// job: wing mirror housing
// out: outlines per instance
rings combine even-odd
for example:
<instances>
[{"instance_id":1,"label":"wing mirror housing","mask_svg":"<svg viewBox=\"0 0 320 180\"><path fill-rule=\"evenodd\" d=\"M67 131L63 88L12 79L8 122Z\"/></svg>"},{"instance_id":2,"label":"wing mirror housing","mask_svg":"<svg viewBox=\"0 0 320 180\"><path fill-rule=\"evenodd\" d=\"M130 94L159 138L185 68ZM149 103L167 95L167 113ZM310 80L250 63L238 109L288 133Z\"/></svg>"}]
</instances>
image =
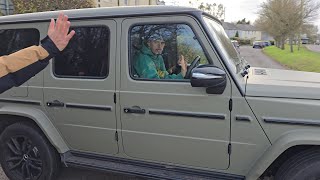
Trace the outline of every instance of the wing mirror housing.
<instances>
[{"instance_id":1,"label":"wing mirror housing","mask_svg":"<svg viewBox=\"0 0 320 180\"><path fill-rule=\"evenodd\" d=\"M191 75L191 86L194 87L206 87L206 92L209 94L222 94L224 91L226 87L227 82L226 78L226 74L225 71L213 65L200 65L192 70Z\"/></svg>"}]
</instances>

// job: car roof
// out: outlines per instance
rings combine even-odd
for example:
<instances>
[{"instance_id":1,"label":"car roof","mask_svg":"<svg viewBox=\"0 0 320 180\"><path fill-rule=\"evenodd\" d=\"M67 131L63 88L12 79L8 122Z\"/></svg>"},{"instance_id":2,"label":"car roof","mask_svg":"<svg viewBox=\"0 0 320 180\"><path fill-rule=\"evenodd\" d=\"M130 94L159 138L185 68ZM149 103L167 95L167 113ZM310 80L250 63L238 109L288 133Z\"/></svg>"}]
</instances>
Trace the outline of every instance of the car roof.
<instances>
[{"instance_id":1,"label":"car roof","mask_svg":"<svg viewBox=\"0 0 320 180\"><path fill-rule=\"evenodd\" d=\"M145 15L143 16L162 14L166 15L167 14L194 14L205 13L197 9L188 7L172 6L166 6L159 5L155 6L133 6L113 7L91 8L67 10L63 10L64 13L69 16L69 19L95 18L100 17L102 18L107 17L127 17L138 16ZM58 16L59 11L49 11L47 12L43 12L23 14L4 16L0 17L0 24L11 23L37 21L48 21L48 19L55 18ZM216 17L215 20L221 23Z\"/></svg>"}]
</instances>

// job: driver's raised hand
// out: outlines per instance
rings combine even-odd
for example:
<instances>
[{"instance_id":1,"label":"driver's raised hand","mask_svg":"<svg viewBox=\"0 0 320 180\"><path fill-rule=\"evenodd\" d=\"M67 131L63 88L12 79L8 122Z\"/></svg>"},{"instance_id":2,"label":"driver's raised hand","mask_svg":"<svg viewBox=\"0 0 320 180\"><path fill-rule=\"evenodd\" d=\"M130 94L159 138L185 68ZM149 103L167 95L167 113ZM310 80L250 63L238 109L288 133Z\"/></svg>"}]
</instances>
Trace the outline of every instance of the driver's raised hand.
<instances>
[{"instance_id":1,"label":"driver's raised hand","mask_svg":"<svg viewBox=\"0 0 320 180\"><path fill-rule=\"evenodd\" d=\"M181 73L183 77L185 77L187 70L187 64L183 55L180 55L179 60L179 64L181 67Z\"/></svg>"},{"instance_id":2,"label":"driver's raised hand","mask_svg":"<svg viewBox=\"0 0 320 180\"><path fill-rule=\"evenodd\" d=\"M54 19L51 19L51 23L50 23L48 31L48 35L60 51L62 51L68 44L71 38L74 36L75 32L76 31L72 31L68 34L70 26L70 22L68 20L68 16L64 15L61 11L55 24Z\"/></svg>"}]
</instances>

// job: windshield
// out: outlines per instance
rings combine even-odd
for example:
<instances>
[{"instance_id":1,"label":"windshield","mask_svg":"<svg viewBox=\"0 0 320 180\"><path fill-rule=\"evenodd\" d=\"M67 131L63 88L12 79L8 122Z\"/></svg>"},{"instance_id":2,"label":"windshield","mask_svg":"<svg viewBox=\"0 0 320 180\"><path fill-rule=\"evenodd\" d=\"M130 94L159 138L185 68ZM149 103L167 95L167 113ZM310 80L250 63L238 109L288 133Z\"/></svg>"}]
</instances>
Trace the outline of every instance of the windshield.
<instances>
[{"instance_id":1,"label":"windshield","mask_svg":"<svg viewBox=\"0 0 320 180\"><path fill-rule=\"evenodd\" d=\"M223 55L226 59L226 61L233 72L237 73L241 71L240 70L241 59L238 53L235 49L230 39L229 39L222 26L214 20L208 17L204 16L204 20L206 24L209 29L209 33L210 33L213 39L214 39Z\"/></svg>"}]
</instances>

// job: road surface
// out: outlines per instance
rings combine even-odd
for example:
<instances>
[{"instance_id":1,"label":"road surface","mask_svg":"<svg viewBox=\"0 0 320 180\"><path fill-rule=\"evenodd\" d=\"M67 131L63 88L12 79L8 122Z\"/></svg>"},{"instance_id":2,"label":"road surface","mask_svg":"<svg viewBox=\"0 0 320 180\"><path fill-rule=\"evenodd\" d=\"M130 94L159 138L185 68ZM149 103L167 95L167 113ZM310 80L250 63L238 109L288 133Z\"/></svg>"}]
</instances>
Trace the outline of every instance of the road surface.
<instances>
[{"instance_id":1,"label":"road surface","mask_svg":"<svg viewBox=\"0 0 320 180\"><path fill-rule=\"evenodd\" d=\"M253 46L240 46L240 55L245 58L252 67L259 67L277 69L289 69L283 66L279 63L272 59L267 56L268 55L263 54L262 49L255 49L251 47Z\"/></svg>"},{"instance_id":2,"label":"road surface","mask_svg":"<svg viewBox=\"0 0 320 180\"><path fill-rule=\"evenodd\" d=\"M316 52L320 52L320 45L306 45L307 48L312 51Z\"/></svg>"},{"instance_id":3,"label":"road surface","mask_svg":"<svg viewBox=\"0 0 320 180\"><path fill-rule=\"evenodd\" d=\"M59 177L57 180L144 180L141 178L125 175L115 174L110 173L106 173L95 171L91 171L82 169L70 168L63 168ZM0 166L0 180L9 180L5 175Z\"/></svg>"}]
</instances>

